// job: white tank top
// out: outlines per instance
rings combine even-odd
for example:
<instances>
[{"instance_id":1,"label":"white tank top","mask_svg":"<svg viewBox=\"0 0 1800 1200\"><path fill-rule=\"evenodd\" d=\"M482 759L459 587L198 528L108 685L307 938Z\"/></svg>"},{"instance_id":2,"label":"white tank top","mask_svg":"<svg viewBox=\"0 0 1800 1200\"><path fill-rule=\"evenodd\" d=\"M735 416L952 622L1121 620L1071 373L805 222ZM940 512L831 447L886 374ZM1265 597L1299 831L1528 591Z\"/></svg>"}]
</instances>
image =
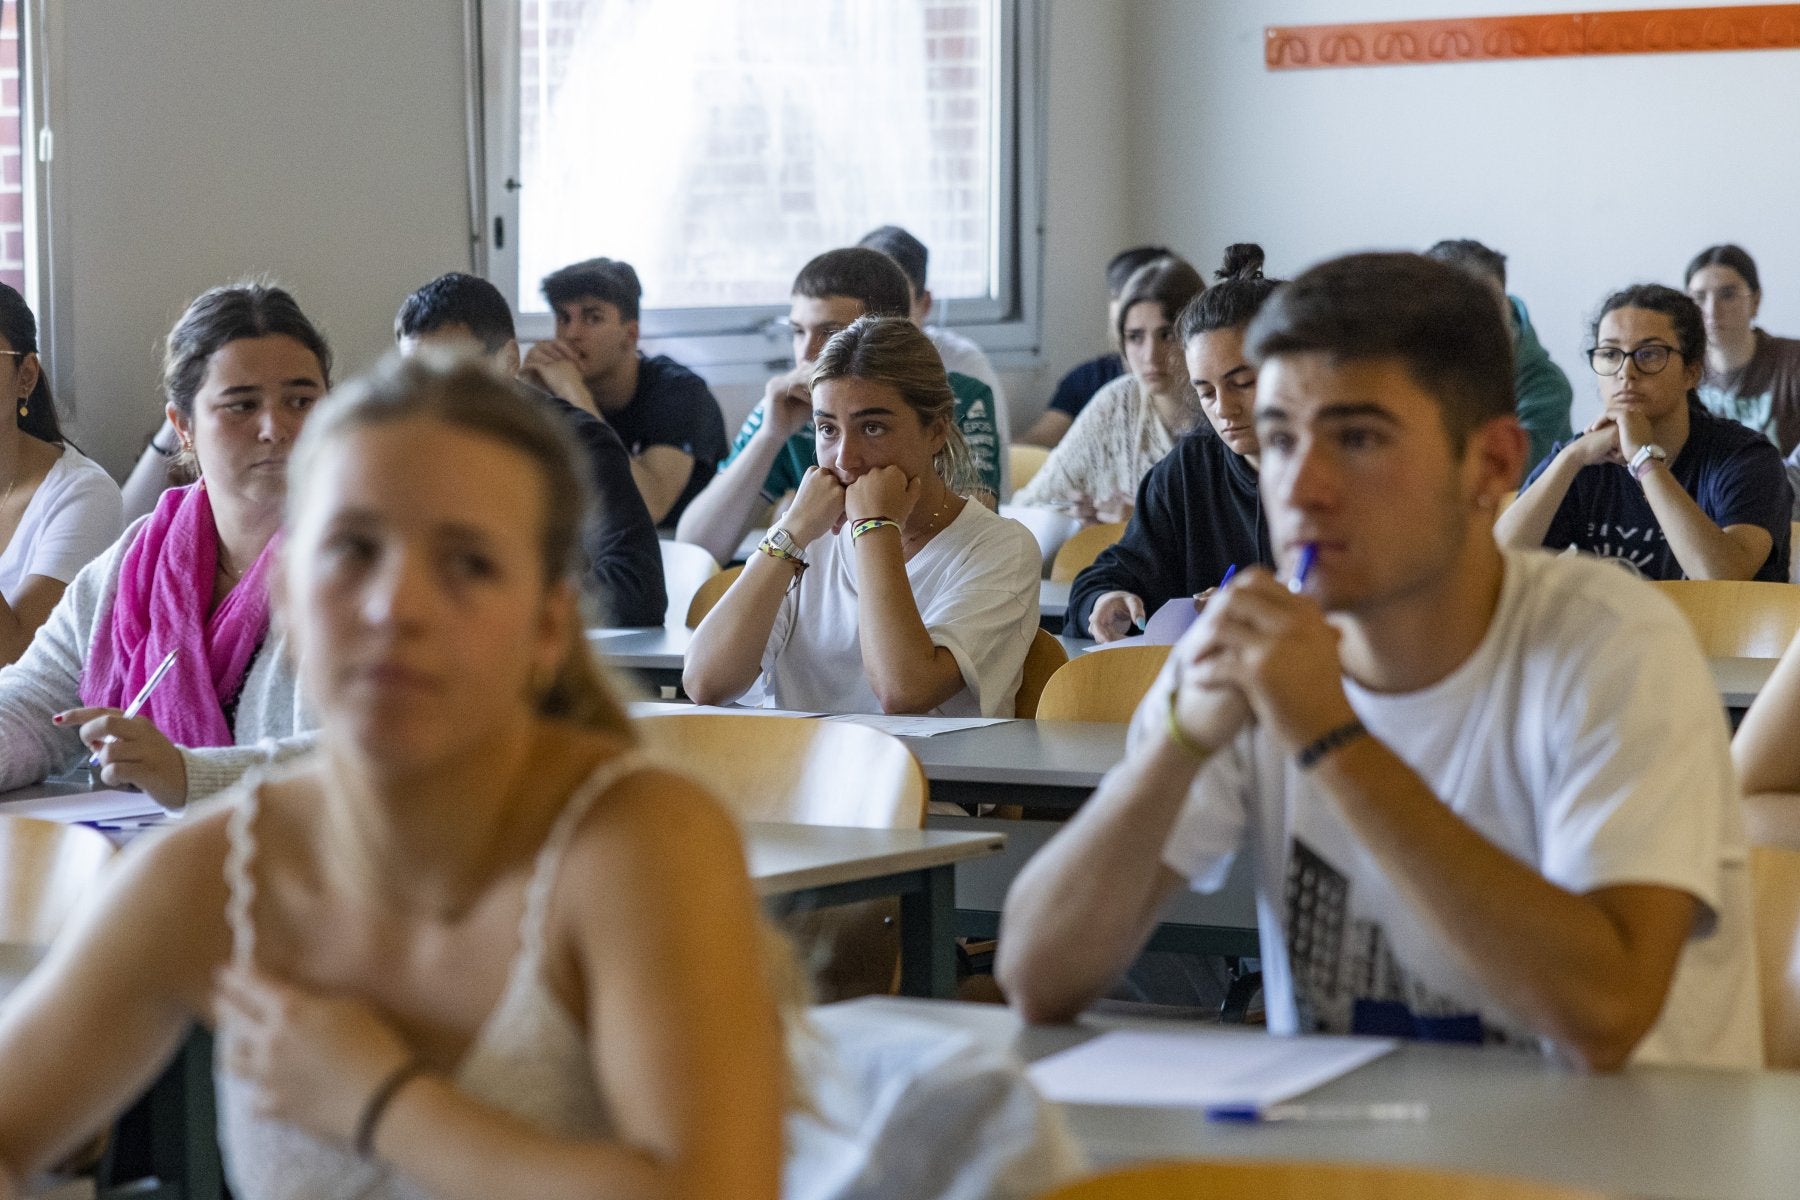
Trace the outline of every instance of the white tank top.
<instances>
[{"instance_id":1,"label":"white tank top","mask_svg":"<svg viewBox=\"0 0 1800 1200\"><path fill-rule=\"evenodd\" d=\"M582 1027L553 994L543 978L545 926L549 901L567 842L592 803L622 779L647 765L636 751L621 754L598 767L569 798L540 848L526 892L519 948L501 996L453 1074L453 1083L469 1096L551 1134L572 1138L610 1137L613 1125L596 1085ZM214 1071L220 1138L229 1185L236 1200L428 1200L427 1194L411 1180L292 1126L255 1114L252 1088L216 1061ZM257 784L245 785L229 822L229 851L226 864L234 964L252 963L256 936L251 916L254 895L255 823L259 799Z\"/></svg>"}]
</instances>

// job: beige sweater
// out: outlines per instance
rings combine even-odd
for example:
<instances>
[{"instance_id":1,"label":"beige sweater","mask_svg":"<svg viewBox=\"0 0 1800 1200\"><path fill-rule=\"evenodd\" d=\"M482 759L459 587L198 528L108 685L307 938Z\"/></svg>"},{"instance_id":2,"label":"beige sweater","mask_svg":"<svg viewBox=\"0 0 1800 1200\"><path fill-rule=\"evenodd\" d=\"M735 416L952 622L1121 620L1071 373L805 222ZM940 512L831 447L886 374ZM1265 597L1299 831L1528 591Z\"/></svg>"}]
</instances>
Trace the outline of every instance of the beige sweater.
<instances>
[{"instance_id":1,"label":"beige sweater","mask_svg":"<svg viewBox=\"0 0 1800 1200\"><path fill-rule=\"evenodd\" d=\"M1175 440L1204 418L1197 395L1189 387L1184 391L1192 412L1188 426L1171 430L1159 417L1155 404L1129 373L1104 386L1082 410L1038 473L1013 497L1015 505L1066 508L1084 503L1104 512L1132 505L1140 481L1171 449Z\"/></svg>"}]
</instances>

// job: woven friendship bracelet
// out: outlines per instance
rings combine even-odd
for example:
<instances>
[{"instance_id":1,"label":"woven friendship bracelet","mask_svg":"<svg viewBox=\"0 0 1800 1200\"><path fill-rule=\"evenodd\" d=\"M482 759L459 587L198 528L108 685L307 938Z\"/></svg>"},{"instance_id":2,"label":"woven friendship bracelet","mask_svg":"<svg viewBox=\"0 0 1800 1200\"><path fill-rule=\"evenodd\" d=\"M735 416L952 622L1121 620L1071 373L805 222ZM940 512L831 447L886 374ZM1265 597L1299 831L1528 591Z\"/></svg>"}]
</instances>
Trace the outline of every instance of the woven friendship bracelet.
<instances>
[{"instance_id":1,"label":"woven friendship bracelet","mask_svg":"<svg viewBox=\"0 0 1800 1200\"><path fill-rule=\"evenodd\" d=\"M1167 711L1167 719L1169 738L1179 747L1193 757L1204 762L1211 754L1192 740L1180 726L1177 713L1179 690L1172 687L1169 692Z\"/></svg>"},{"instance_id":2,"label":"woven friendship bracelet","mask_svg":"<svg viewBox=\"0 0 1800 1200\"><path fill-rule=\"evenodd\" d=\"M863 519L853 524L852 529L852 535L853 543L865 534L884 527L890 527L899 528L899 522L883 517Z\"/></svg>"},{"instance_id":3,"label":"woven friendship bracelet","mask_svg":"<svg viewBox=\"0 0 1800 1200\"><path fill-rule=\"evenodd\" d=\"M414 1057L398 1067L378 1085L366 1103L357 1123L353 1144L359 1158L368 1160L372 1157L374 1135L381 1119L393 1099L407 1083L428 1071L426 1063Z\"/></svg>"}]
</instances>

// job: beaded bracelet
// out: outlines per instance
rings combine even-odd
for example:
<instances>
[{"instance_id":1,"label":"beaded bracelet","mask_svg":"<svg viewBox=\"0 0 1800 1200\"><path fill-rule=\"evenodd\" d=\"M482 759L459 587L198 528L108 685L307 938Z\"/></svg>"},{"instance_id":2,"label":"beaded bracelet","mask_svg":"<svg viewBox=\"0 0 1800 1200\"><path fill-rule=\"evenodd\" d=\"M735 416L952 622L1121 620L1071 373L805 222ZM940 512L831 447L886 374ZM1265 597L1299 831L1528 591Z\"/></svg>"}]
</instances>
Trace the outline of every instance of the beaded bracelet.
<instances>
[{"instance_id":1,"label":"beaded bracelet","mask_svg":"<svg viewBox=\"0 0 1800 1200\"><path fill-rule=\"evenodd\" d=\"M1333 751L1354 740L1367 734L1366 728L1359 719L1354 719L1328 731L1297 752L1296 757L1297 764L1301 770L1308 770Z\"/></svg>"},{"instance_id":2,"label":"beaded bracelet","mask_svg":"<svg viewBox=\"0 0 1800 1200\"><path fill-rule=\"evenodd\" d=\"M899 522L883 517L875 517L858 521L853 524L851 529L853 543L866 533L885 527L899 528Z\"/></svg>"}]
</instances>

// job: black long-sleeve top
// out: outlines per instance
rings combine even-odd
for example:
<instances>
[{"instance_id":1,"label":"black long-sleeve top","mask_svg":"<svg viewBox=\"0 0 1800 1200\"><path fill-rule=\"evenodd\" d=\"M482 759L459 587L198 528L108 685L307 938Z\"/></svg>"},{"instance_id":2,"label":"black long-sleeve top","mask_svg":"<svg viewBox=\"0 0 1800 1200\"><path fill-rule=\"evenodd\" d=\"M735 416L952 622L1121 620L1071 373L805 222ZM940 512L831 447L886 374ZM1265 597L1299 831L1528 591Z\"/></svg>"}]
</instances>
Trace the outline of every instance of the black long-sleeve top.
<instances>
[{"instance_id":1,"label":"black long-sleeve top","mask_svg":"<svg viewBox=\"0 0 1800 1200\"><path fill-rule=\"evenodd\" d=\"M584 580L605 603L607 624L622 626L663 625L667 604L659 538L649 512L632 475L630 458L619 436L610 426L558 397L532 389L537 396L555 407L582 449L599 511L586 523L583 547L588 562Z\"/></svg>"},{"instance_id":2,"label":"black long-sleeve top","mask_svg":"<svg viewBox=\"0 0 1800 1200\"><path fill-rule=\"evenodd\" d=\"M1267 528L1260 506L1257 471L1227 446L1208 425L1184 436L1139 484L1134 512L1120 541L1102 552L1072 583L1064 635L1086 637L1093 606L1101 595L1118 589L1140 596L1147 616L1175 597L1191 596L1217 585L1228 567L1273 563Z\"/></svg>"}]
</instances>

